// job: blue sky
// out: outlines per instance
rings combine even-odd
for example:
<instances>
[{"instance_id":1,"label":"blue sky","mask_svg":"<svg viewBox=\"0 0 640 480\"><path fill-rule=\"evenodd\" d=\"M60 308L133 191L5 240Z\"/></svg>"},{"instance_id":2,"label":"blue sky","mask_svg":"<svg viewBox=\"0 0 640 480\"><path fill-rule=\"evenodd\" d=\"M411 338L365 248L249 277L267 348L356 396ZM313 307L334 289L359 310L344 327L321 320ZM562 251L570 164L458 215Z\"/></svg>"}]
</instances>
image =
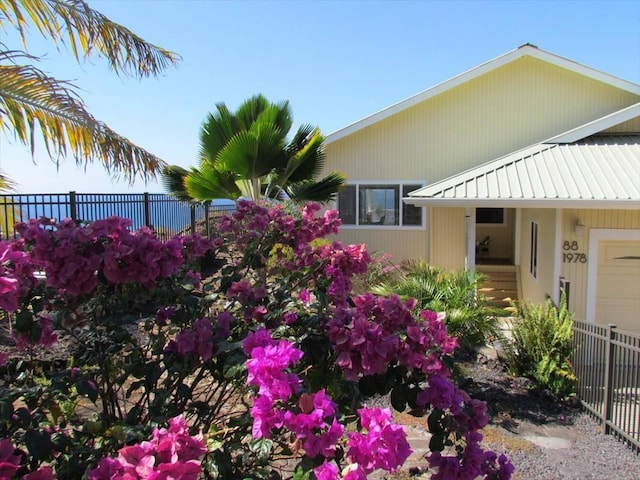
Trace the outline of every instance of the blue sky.
<instances>
[{"instance_id":1,"label":"blue sky","mask_svg":"<svg viewBox=\"0 0 640 480\"><path fill-rule=\"evenodd\" d=\"M158 78L139 80L118 77L97 57L78 66L64 49L60 53L48 42L34 35L29 41L31 54L47 56L38 66L55 77L75 83L90 111L118 132L172 164L187 166L197 164L199 127L206 116L220 101L235 109L244 99L261 92L273 101L290 100L296 125L311 122L327 134L529 42L553 53L640 84L640 1L387 1L299 1L105 0L89 0L90 5L149 41L180 54L183 60ZM21 193L162 191L160 184L139 182L133 185L112 181L97 163L84 169L67 159L58 170L41 147L36 151L35 166L27 148L16 144L10 136L0 134L0 168L19 184ZM19 47L12 32L0 32L0 39L10 47Z\"/></svg>"}]
</instances>

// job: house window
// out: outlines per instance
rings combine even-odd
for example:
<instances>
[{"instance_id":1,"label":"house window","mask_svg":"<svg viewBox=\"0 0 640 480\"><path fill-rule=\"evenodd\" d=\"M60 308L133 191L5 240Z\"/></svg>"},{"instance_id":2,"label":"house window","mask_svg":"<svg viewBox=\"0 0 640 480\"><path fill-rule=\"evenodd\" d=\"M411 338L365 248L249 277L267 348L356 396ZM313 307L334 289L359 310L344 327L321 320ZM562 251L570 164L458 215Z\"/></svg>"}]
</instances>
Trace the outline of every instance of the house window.
<instances>
[{"instance_id":1,"label":"house window","mask_svg":"<svg viewBox=\"0 0 640 480\"><path fill-rule=\"evenodd\" d=\"M476 208L476 224L495 225L505 225L505 210L502 208Z\"/></svg>"},{"instance_id":2,"label":"house window","mask_svg":"<svg viewBox=\"0 0 640 480\"><path fill-rule=\"evenodd\" d=\"M529 272L533 278L537 278L538 249L538 224L532 220L531 225L530 252L530 267Z\"/></svg>"},{"instance_id":3,"label":"house window","mask_svg":"<svg viewBox=\"0 0 640 480\"><path fill-rule=\"evenodd\" d=\"M358 183L347 185L340 190L337 199L337 206L343 225L363 226L368 225L393 226L415 226L419 227L423 225L423 213L421 208L403 204L402 197L415 190L421 188L422 184L408 183Z\"/></svg>"}]
</instances>

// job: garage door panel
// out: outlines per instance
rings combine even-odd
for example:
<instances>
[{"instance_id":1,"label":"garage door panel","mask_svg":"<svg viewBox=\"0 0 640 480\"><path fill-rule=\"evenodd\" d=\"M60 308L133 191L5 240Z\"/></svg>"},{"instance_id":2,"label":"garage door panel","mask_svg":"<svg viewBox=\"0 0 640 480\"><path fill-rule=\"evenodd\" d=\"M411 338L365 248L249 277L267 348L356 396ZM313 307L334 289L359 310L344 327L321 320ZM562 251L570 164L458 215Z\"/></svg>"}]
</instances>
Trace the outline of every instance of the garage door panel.
<instances>
[{"instance_id":1,"label":"garage door panel","mask_svg":"<svg viewBox=\"0 0 640 480\"><path fill-rule=\"evenodd\" d=\"M602 324L614 323L620 328L633 331L640 332L640 241L634 240L601 240L598 246L598 264L596 288L596 322Z\"/></svg>"}]
</instances>

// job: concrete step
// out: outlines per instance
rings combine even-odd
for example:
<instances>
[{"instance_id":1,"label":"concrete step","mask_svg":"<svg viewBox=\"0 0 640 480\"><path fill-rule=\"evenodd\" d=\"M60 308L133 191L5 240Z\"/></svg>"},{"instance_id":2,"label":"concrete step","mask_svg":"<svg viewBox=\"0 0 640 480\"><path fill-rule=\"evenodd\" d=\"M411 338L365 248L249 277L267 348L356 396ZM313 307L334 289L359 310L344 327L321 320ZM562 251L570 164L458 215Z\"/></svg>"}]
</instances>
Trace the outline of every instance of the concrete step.
<instances>
[{"instance_id":1,"label":"concrete step","mask_svg":"<svg viewBox=\"0 0 640 480\"><path fill-rule=\"evenodd\" d=\"M510 308L513 301L517 301L518 297L517 280L515 266L508 265L506 266L484 265L477 269L486 277L485 281L479 286L478 293L484 296L493 307L503 309Z\"/></svg>"},{"instance_id":2,"label":"concrete step","mask_svg":"<svg viewBox=\"0 0 640 480\"><path fill-rule=\"evenodd\" d=\"M478 290L481 291L509 290L517 290L517 283L514 279L514 281L498 281L484 282Z\"/></svg>"}]
</instances>

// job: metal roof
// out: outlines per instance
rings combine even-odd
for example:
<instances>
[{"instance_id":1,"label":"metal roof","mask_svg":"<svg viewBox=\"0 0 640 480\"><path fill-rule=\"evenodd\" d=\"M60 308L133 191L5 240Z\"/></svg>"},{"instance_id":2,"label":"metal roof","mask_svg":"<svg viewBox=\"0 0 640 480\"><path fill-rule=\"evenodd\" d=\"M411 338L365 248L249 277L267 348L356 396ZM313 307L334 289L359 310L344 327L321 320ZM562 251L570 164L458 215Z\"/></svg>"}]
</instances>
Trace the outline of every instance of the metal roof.
<instances>
[{"instance_id":1,"label":"metal roof","mask_svg":"<svg viewBox=\"0 0 640 480\"><path fill-rule=\"evenodd\" d=\"M634 94L640 95L640 85L619 78L541 49L532 44L526 44L463 73L386 108L327 135L324 144L329 144L400 112L437 95L483 75L513 61L526 56L530 56L567 70L577 73Z\"/></svg>"},{"instance_id":2,"label":"metal roof","mask_svg":"<svg viewBox=\"0 0 640 480\"><path fill-rule=\"evenodd\" d=\"M640 133L611 135L601 134L591 136L569 144L543 143L519 151L410 193L404 200L408 203L417 205L460 206L542 207L555 208L595 208L640 209Z\"/></svg>"}]
</instances>

